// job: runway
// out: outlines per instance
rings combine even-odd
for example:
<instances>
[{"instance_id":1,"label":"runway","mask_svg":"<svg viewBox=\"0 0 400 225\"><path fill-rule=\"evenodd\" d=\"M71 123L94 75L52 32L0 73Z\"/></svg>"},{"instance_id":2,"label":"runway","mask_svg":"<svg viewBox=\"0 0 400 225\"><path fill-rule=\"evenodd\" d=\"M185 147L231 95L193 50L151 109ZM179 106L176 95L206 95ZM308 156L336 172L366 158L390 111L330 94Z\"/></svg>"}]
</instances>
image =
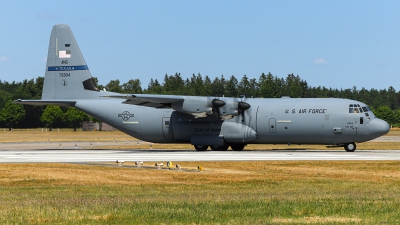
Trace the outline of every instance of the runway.
<instances>
[{"instance_id":1,"label":"runway","mask_svg":"<svg viewBox=\"0 0 400 225\"><path fill-rule=\"evenodd\" d=\"M151 162L162 162L173 161L177 162L188 161L252 161L275 160L400 160L400 150L357 150L354 152L347 152L341 149L335 150L330 149L316 150L306 150L302 149L296 150L274 150L214 151L209 150L203 152L199 152L193 149L181 150L159 150L155 149L151 150L96 150L95 147L122 146L126 146L140 144L136 141L98 142L66 142L62 143L48 142L42 142L28 143L24 142L16 143L0 143L0 163L22 163L57 162L74 163L97 162L114 162L117 160L122 160L126 162L134 162L138 161ZM383 137L373 140L383 142L387 141L394 142L400 142L400 137ZM94 149L91 149L92 145Z\"/></svg>"},{"instance_id":2,"label":"runway","mask_svg":"<svg viewBox=\"0 0 400 225\"><path fill-rule=\"evenodd\" d=\"M171 161L175 162L190 161L250 161L273 160L400 160L400 150L363 150L350 153L340 150L278 150L256 151L226 151L220 152L212 151L198 152L194 150L21 150L17 151L13 150L0 150L0 163L27 163L54 162L75 163L98 162L114 162L117 160L122 160L126 162L134 162L138 161L149 162L164 162Z\"/></svg>"}]
</instances>

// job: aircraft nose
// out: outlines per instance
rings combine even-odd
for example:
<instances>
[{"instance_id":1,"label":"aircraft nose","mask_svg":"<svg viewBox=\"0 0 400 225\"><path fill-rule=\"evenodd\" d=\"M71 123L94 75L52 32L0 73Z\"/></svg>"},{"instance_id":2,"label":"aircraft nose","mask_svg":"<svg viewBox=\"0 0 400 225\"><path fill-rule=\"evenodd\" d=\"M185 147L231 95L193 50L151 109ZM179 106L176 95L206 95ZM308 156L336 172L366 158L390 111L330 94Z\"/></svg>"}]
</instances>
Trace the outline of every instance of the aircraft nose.
<instances>
[{"instance_id":1,"label":"aircraft nose","mask_svg":"<svg viewBox=\"0 0 400 225\"><path fill-rule=\"evenodd\" d=\"M389 124L385 121L377 118L373 118L375 119L371 120L368 126L369 135L378 137L388 133L390 129L390 128Z\"/></svg>"}]
</instances>

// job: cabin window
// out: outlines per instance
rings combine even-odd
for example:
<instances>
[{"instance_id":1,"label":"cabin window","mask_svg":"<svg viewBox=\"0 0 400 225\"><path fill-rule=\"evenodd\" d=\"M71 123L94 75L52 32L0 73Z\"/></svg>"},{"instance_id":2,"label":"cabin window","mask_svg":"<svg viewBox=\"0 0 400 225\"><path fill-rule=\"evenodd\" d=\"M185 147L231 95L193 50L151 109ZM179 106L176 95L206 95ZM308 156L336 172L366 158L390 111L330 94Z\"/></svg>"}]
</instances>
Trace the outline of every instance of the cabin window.
<instances>
[{"instance_id":1,"label":"cabin window","mask_svg":"<svg viewBox=\"0 0 400 225\"><path fill-rule=\"evenodd\" d=\"M65 47L70 47L70 44L65 44Z\"/></svg>"}]
</instances>

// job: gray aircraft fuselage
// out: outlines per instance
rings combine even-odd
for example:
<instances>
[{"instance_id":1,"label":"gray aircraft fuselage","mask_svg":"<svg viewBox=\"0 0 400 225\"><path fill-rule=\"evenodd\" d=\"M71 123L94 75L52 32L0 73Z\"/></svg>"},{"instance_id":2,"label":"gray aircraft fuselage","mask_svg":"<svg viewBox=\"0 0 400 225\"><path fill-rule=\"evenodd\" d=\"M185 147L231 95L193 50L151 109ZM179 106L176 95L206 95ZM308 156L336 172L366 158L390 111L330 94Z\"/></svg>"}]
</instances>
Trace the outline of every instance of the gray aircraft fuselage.
<instances>
[{"instance_id":1,"label":"gray aircraft fuselage","mask_svg":"<svg viewBox=\"0 0 400 225\"><path fill-rule=\"evenodd\" d=\"M50 38L43 90L41 100L16 100L14 103L34 105L46 105L50 104L69 107L74 107L87 113L134 137L145 141L161 143L191 143L198 150L206 150L209 146L214 150L226 150L229 146L234 150L241 150L248 144L320 144L344 146L347 151L355 151L357 142L363 142L371 140L385 134L389 131L389 126L386 122L375 117L373 113L366 104L354 100L330 98L260 98L241 98L139 94L122 94L97 90L92 77L76 41L69 26L64 24L54 25Z\"/></svg>"},{"instance_id":2,"label":"gray aircraft fuselage","mask_svg":"<svg viewBox=\"0 0 400 225\"><path fill-rule=\"evenodd\" d=\"M140 106L122 104L124 100L115 99L89 100L80 100L75 107L108 123L130 135L145 141L161 143L190 143L191 135L203 135L218 136L221 132L221 128L224 123L237 123L248 127L257 132L254 140L244 142L248 144L259 144L263 143L280 144L325 144L334 145L353 142L364 142L380 136L386 133L387 125L376 119L370 111L359 113L349 113L349 106L358 104L365 107L363 103L351 100L330 98L300 99L285 98L269 99L249 98L244 100L251 105L246 114L244 121L240 115L228 120L222 120L218 117L210 116L203 118L196 118L192 115L168 109L158 109ZM240 137L234 143L243 142ZM226 133L225 136L231 133Z\"/></svg>"}]
</instances>

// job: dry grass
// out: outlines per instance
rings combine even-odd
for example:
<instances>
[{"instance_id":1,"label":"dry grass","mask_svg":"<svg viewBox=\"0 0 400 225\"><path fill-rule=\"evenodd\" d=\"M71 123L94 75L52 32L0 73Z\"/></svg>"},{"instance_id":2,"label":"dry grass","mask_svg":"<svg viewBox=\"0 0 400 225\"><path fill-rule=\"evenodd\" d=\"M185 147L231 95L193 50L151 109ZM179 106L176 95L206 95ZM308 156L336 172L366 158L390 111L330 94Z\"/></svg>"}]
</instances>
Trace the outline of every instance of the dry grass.
<instances>
[{"instance_id":1,"label":"dry grass","mask_svg":"<svg viewBox=\"0 0 400 225\"><path fill-rule=\"evenodd\" d=\"M400 173L397 166L400 166L400 162L384 161L377 162L371 161L366 162L362 161L348 162L334 161L327 163L324 161L295 161L291 162L271 161L266 162L260 161L252 162L178 162L183 168L182 172L174 169L156 169L153 162L146 162L143 167L137 167L130 163L119 166L110 163L106 164L89 164L85 165L75 164L61 164L57 163L45 164L0 164L0 186L32 186L30 181L34 180L37 184L44 185L50 184L55 185L126 185L130 186L141 185L180 184L204 184L234 182L245 182L251 180L267 179L275 181L289 180L320 179L332 179L344 181L362 181L383 183L390 182L394 180L400 180ZM201 173L197 168L200 164L204 169Z\"/></svg>"},{"instance_id":2,"label":"dry grass","mask_svg":"<svg viewBox=\"0 0 400 225\"><path fill-rule=\"evenodd\" d=\"M71 129L55 129L52 131L42 131L42 129L20 129L11 131L0 129L0 143L25 142L46 142L50 140L54 142L84 141L89 141L93 142L98 141L114 141L114 139L117 141L131 141L136 139L122 132L118 131L95 131L91 132L81 131L75 131L75 132Z\"/></svg>"},{"instance_id":3,"label":"dry grass","mask_svg":"<svg viewBox=\"0 0 400 225\"><path fill-rule=\"evenodd\" d=\"M387 136L400 136L400 128L396 127L395 128L391 128L388 134L385 135Z\"/></svg>"}]
</instances>

